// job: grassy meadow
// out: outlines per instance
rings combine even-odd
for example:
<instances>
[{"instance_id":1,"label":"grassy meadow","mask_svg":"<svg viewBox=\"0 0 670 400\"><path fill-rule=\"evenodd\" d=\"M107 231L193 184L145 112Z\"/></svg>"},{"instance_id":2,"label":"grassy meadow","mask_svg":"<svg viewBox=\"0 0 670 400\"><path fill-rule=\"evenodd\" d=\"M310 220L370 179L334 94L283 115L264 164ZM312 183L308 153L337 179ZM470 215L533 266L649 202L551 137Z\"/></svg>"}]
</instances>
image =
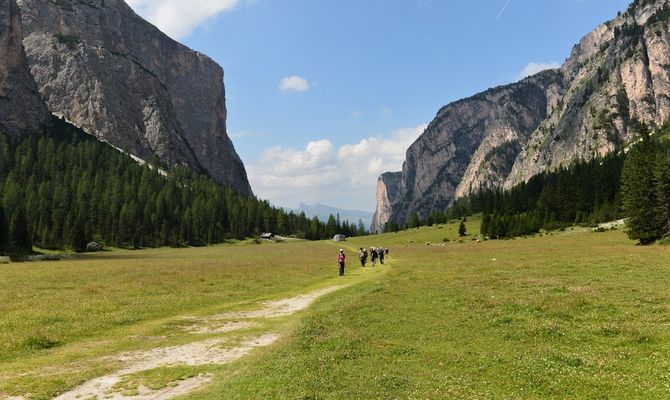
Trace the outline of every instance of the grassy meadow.
<instances>
[{"instance_id":1,"label":"grassy meadow","mask_svg":"<svg viewBox=\"0 0 670 400\"><path fill-rule=\"evenodd\" d=\"M458 223L350 240L345 244L349 259L348 276L336 278L335 254L340 244L325 242L304 242L260 245L240 244L202 248L107 252L59 262L0 265L0 393L44 400L119 366L103 358L123 351L173 345L195 340L180 328L182 315L204 315L247 308L259 300L283 298L344 282L352 285L324 297L303 312L235 333L232 341L267 330L283 334L281 340L269 347L257 349L239 361L221 366L164 368L139 374L123 384L131 392L139 383L158 387L205 371L213 377L211 384L183 398L194 399L435 399L452 398L479 399L608 398L668 399L670 389L670 246L636 247L621 230L595 233L579 229L537 237L504 241L456 241ZM370 245L390 247L390 258L384 267L362 271L356 267L356 248ZM469 233L478 231L479 220L475 217L467 222Z\"/></svg>"}]
</instances>

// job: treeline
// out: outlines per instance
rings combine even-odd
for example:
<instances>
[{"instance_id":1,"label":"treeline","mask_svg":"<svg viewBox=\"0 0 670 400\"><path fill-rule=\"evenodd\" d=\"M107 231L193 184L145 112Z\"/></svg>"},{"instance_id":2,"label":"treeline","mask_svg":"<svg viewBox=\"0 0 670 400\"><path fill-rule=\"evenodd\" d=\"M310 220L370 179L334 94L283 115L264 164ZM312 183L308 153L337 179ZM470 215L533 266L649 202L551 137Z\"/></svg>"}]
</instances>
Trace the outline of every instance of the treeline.
<instances>
[{"instance_id":1,"label":"treeline","mask_svg":"<svg viewBox=\"0 0 670 400\"><path fill-rule=\"evenodd\" d=\"M481 234L490 238L504 238L538 233L541 229L553 230L577 224L589 225L613 220L621 217L620 204L620 183L624 157L620 155L611 155L604 158L588 161L580 161L568 167L553 172L543 173L532 178L526 183L519 184L510 190L494 189L485 189L455 201L447 211L432 211L425 220L419 219L416 213L412 214L409 223L404 226L392 223L387 224L390 231L442 223L452 220L479 213L483 214Z\"/></svg>"},{"instance_id":2,"label":"treeline","mask_svg":"<svg viewBox=\"0 0 670 400\"><path fill-rule=\"evenodd\" d=\"M84 250L88 241L95 241L118 247L199 246L253 236L266 232L314 240L328 238L337 233L354 236L366 233L364 227L331 217L327 223L271 206L267 201L245 196L228 187L223 187L208 177L196 174L183 167L177 167L164 176L148 166L141 166L129 157L62 121L57 121L49 135L28 135L13 143L5 135L0 136L0 253L24 254L30 252L33 245L48 249L61 249L68 247L78 251Z\"/></svg>"},{"instance_id":3,"label":"treeline","mask_svg":"<svg viewBox=\"0 0 670 400\"><path fill-rule=\"evenodd\" d=\"M483 213L480 233L485 236L496 239L520 236L539 233L540 229L553 230L575 225L592 225L621 218L620 186L624 155L614 154L587 162L581 161L558 171L538 175L508 191L492 190L483 191L466 199L459 200L456 209L459 213L465 210L475 213Z\"/></svg>"}]
</instances>

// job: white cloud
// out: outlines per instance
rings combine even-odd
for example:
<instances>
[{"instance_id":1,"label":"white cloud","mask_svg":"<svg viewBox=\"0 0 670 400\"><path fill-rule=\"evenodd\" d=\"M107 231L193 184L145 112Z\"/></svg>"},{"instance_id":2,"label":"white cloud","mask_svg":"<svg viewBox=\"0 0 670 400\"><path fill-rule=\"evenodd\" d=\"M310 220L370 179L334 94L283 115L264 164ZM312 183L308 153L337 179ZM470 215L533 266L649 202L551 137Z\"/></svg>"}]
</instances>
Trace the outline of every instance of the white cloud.
<instances>
[{"instance_id":1,"label":"white cloud","mask_svg":"<svg viewBox=\"0 0 670 400\"><path fill-rule=\"evenodd\" d=\"M279 89L283 92L303 92L308 91L310 87L307 80L299 76L290 76L282 79L279 85Z\"/></svg>"},{"instance_id":2,"label":"white cloud","mask_svg":"<svg viewBox=\"0 0 670 400\"><path fill-rule=\"evenodd\" d=\"M416 127L398 130L389 135L365 138L354 144L346 144L336 148L330 140L324 140L309 142L304 149L285 148L280 146L271 147L265 151L257 162L248 165L249 180L256 194L278 205L294 207L301 202L310 203L321 203L351 209L373 210L375 206L376 179L384 172L400 170L408 148L423 132L428 125L423 124Z\"/></svg>"},{"instance_id":3,"label":"white cloud","mask_svg":"<svg viewBox=\"0 0 670 400\"><path fill-rule=\"evenodd\" d=\"M190 35L197 27L220 14L231 10L237 6L241 0L127 0L127 2L137 13L155 25L162 31L174 39L181 39Z\"/></svg>"},{"instance_id":4,"label":"white cloud","mask_svg":"<svg viewBox=\"0 0 670 400\"><path fill-rule=\"evenodd\" d=\"M386 117L391 116L393 112L391 108L390 108L387 107L382 109L382 115Z\"/></svg>"},{"instance_id":5,"label":"white cloud","mask_svg":"<svg viewBox=\"0 0 670 400\"><path fill-rule=\"evenodd\" d=\"M548 62L532 62L526 65L516 78L523 79L545 70L549 69L553 69L560 68L561 64L554 61Z\"/></svg>"}]
</instances>

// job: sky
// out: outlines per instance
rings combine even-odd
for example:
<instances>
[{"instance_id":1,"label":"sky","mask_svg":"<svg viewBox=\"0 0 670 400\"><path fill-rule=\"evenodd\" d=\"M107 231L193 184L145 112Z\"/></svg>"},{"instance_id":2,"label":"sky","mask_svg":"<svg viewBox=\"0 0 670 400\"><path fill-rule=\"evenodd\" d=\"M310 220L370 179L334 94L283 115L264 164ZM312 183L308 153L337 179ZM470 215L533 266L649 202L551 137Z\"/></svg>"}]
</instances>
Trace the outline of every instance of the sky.
<instances>
[{"instance_id":1,"label":"sky","mask_svg":"<svg viewBox=\"0 0 670 400\"><path fill-rule=\"evenodd\" d=\"M511 83L540 70L559 66L582 36L627 8L628 0L244 0L126 0L138 13L176 40L211 57L224 68L228 117L228 133L245 165L254 194L278 206L294 208L300 203L325 204L345 209L374 211L377 176L384 172L401 170L407 148L417 139L442 106L498 85Z\"/></svg>"}]
</instances>

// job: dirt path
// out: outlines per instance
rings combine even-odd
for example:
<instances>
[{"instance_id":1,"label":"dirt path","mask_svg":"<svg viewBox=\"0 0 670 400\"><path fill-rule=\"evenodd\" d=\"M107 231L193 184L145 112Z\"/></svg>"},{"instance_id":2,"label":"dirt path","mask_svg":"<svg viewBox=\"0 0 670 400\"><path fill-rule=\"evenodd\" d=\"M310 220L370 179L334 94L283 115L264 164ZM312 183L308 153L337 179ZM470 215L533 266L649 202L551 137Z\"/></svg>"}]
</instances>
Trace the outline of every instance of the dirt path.
<instances>
[{"instance_id":1,"label":"dirt path","mask_svg":"<svg viewBox=\"0 0 670 400\"><path fill-rule=\"evenodd\" d=\"M194 391L211 381L211 376L201 375L173 383L170 387L154 391L142 386L133 395L125 395L115 390L115 386L124 380L125 376L162 367L179 365L198 366L229 363L240 359L256 348L268 346L281 337L275 333L266 333L246 340L235 347L226 347L226 337L193 342L183 345L159 348L138 352L122 353L112 358L124 365L122 369L111 374L93 379L70 391L55 398L57 400L106 399L117 400L165 400ZM343 286L335 286L287 299L265 302L260 309L241 312L232 312L204 317L185 317L194 323L184 329L193 334L224 334L255 326L253 322L243 320L284 317L305 309L320 297L343 288Z\"/></svg>"}]
</instances>

